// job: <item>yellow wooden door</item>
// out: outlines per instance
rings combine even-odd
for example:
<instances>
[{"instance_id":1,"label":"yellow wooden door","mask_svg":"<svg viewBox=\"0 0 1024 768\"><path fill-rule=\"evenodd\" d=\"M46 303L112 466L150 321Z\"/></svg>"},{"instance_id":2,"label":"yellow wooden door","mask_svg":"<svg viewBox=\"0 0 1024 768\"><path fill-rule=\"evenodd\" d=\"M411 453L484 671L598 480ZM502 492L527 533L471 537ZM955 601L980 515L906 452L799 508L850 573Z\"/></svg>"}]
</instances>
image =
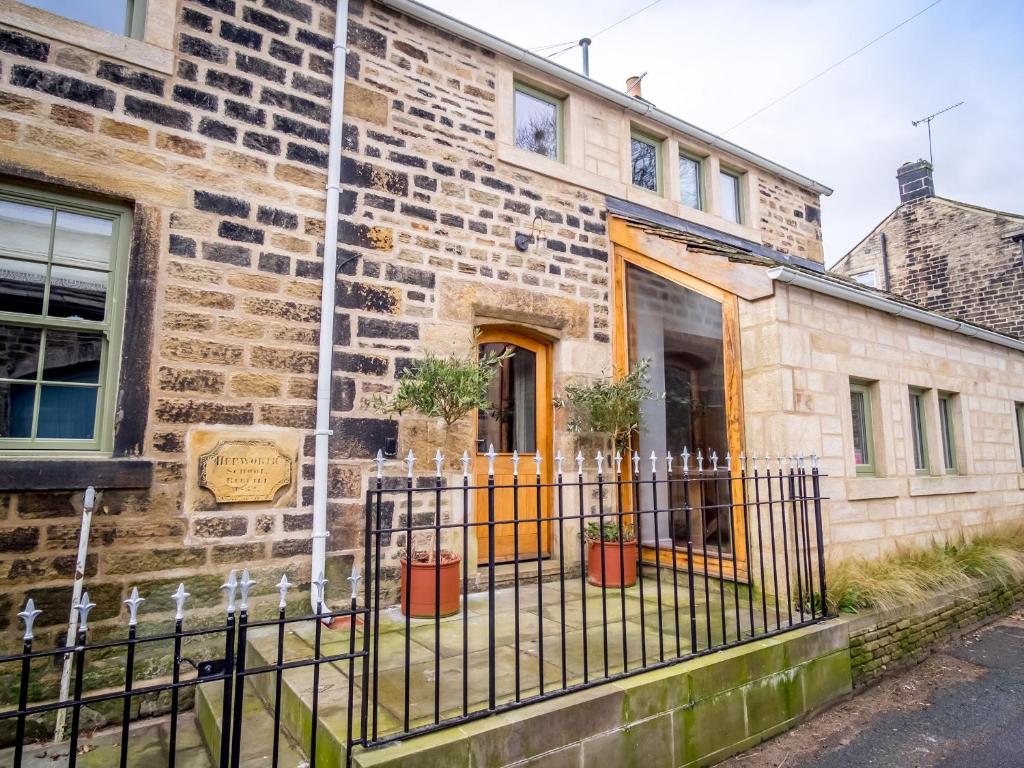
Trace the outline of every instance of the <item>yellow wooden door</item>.
<instances>
[{"instance_id":1,"label":"yellow wooden door","mask_svg":"<svg viewBox=\"0 0 1024 768\"><path fill-rule=\"evenodd\" d=\"M486 328L479 337L480 352L500 352L510 346L515 354L503 362L489 389L490 408L477 412L477 446L474 468L475 485L484 487L475 493L476 521L487 521L491 492L487 488L491 458L487 455L493 445L494 484L493 499L494 519L503 523L494 527L494 556L496 563L514 560L518 551L518 559L533 559L549 554L550 488L537 488L537 452L541 454L540 473L542 485L550 479L552 396L550 370L550 344L508 328ZM487 526L476 526L479 562L486 565L489 558L489 530ZM514 452L518 450L518 488L515 488Z\"/></svg>"}]
</instances>

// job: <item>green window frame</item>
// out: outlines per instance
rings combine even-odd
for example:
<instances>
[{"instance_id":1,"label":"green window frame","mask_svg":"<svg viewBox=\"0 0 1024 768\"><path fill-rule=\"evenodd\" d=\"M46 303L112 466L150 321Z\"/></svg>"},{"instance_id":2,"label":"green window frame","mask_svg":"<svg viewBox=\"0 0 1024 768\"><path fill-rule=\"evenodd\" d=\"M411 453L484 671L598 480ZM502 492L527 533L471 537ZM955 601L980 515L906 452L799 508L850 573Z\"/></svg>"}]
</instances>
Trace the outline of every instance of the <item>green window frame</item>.
<instances>
[{"instance_id":1,"label":"green window frame","mask_svg":"<svg viewBox=\"0 0 1024 768\"><path fill-rule=\"evenodd\" d=\"M0 452L32 454L57 451L111 452L113 442L113 423L126 298L127 269L132 226L131 209L123 206L0 183L0 346L8 346L7 354L0 354Z\"/></svg>"},{"instance_id":2,"label":"green window frame","mask_svg":"<svg viewBox=\"0 0 1024 768\"><path fill-rule=\"evenodd\" d=\"M948 393L940 393L938 399L940 422L940 432L942 439L943 465L947 474L956 474L958 470L956 438L954 420L953 395Z\"/></svg>"},{"instance_id":3,"label":"green window frame","mask_svg":"<svg viewBox=\"0 0 1024 768\"><path fill-rule=\"evenodd\" d=\"M147 10L148 0L126 0L125 36L139 40L144 40L145 24Z\"/></svg>"},{"instance_id":4,"label":"green window frame","mask_svg":"<svg viewBox=\"0 0 1024 768\"><path fill-rule=\"evenodd\" d=\"M873 440L871 394L869 385L861 383L850 382L851 417L853 436L853 456L858 474L875 474L875 451Z\"/></svg>"},{"instance_id":5,"label":"green window frame","mask_svg":"<svg viewBox=\"0 0 1024 768\"><path fill-rule=\"evenodd\" d=\"M520 82L515 82L513 93L513 143L520 148L560 162L564 162L564 99L552 95L543 91ZM520 97L544 103L553 107L555 111L555 138L553 151L548 152L538 148L536 142L531 143L530 137L525 131L525 126L521 129L519 122L524 104Z\"/></svg>"},{"instance_id":6,"label":"green window frame","mask_svg":"<svg viewBox=\"0 0 1024 768\"><path fill-rule=\"evenodd\" d=\"M680 200L683 204L696 210L703 210L705 197L704 188L704 159L684 151L679 152L679 170ZM692 201L687 200L688 195L684 187L684 179L683 172L685 167L691 167L695 169L696 177L696 185L693 190Z\"/></svg>"},{"instance_id":7,"label":"green window frame","mask_svg":"<svg viewBox=\"0 0 1024 768\"><path fill-rule=\"evenodd\" d=\"M124 18L119 30L115 25L115 19L108 15L114 9L102 9L92 6L93 0L81 0L79 4L73 6L66 3L55 3L51 0L20 0L29 5L92 27L141 41L144 37L148 0L121 0L124 10Z\"/></svg>"},{"instance_id":8,"label":"green window frame","mask_svg":"<svg viewBox=\"0 0 1024 768\"><path fill-rule=\"evenodd\" d=\"M1015 410L1017 433L1021 468L1024 469L1024 403L1015 403Z\"/></svg>"},{"instance_id":9,"label":"green window frame","mask_svg":"<svg viewBox=\"0 0 1024 768\"><path fill-rule=\"evenodd\" d=\"M632 130L630 138L631 181L633 185L660 195L663 191L662 156L662 141L637 130ZM654 175L653 186L649 183L649 170L638 166L638 161L647 158L646 154L642 156L637 153L653 148Z\"/></svg>"},{"instance_id":10,"label":"green window frame","mask_svg":"<svg viewBox=\"0 0 1024 768\"><path fill-rule=\"evenodd\" d=\"M911 418L910 423L915 473L920 474L928 474L929 470L927 443L927 430L925 413L924 390L914 388L910 388L909 395L910 414Z\"/></svg>"},{"instance_id":11,"label":"green window frame","mask_svg":"<svg viewBox=\"0 0 1024 768\"><path fill-rule=\"evenodd\" d=\"M745 216L743 204L743 174L724 168L720 168L719 181L720 198L719 203L719 213L722 218L735 223L744 224ZM727 188L725 183L726 179L730 180L731 188Z\"/></svg>"}]
</instances>

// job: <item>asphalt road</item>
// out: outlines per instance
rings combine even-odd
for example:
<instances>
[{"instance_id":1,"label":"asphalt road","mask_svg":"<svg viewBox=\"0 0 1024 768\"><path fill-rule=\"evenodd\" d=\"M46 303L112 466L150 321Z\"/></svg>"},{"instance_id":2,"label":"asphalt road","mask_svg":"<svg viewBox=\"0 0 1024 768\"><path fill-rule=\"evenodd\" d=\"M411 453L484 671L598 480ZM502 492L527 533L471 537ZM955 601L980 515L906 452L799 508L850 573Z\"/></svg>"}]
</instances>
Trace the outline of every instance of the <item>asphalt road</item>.
<instances>
[{"instance_id":1,"label":"asphalt road","mask_svg":"<svg viewBox=\"0 0 1024 768\"><path fill-rule=\"evenodd\" d=\"M916 668L908 670L766 744L725 763L731 768L1014 768L1024 768L1024 613L1005 618L946 648Z\"/></svg>"}]
</instances>

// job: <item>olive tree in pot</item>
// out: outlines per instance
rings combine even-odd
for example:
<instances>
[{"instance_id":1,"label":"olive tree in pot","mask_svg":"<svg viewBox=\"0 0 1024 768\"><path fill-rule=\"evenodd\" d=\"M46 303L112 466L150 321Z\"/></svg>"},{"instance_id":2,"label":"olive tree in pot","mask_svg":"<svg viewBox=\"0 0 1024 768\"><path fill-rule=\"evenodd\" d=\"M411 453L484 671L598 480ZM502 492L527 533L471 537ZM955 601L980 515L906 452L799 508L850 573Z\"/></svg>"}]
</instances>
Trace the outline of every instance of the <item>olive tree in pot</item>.
<instances>
[{"instance_id":1,"label":"olive tree in pot","mask_svg":"<svg viewBox=\"0 0 1024 768\"><path fill-rule=\"evenodd\" d=\"M488 388L500 365L513 354L510 348L500 353L475 354L477 347L474 339L473 352L466 355L453 354L443 357L430 352L412 364L400 375L396 392L389 399L377 395L370 403L378 412L393 417L413 413L430 420L442 422L444 432L440 449L443 456L452 460L451 441L453 430L458 423L475 410L492 407L487 397ZM430 533L430 542L406 543L406 547L400 551L401 589L401 609L412 617L429 618L454 614L459 610L461 556L445 544L444 530L439 544Z\"/></svg>"},{"instance_id":2,"label":"olive tree in pot","mask_svg":"<svg viewBox=\"0 0 1024 768\"><path fill-rule=\"evenodd\" d=\"M619 380L604 379L571 382L566 385L564 395L555 404L567 410L567 429L580 437L578 446L582 451L584 441L602 443L617 452L628 450L633 439L639 432L642 418L641 407L643 401L658 397L650 388L648 371L651 361L642 358ZM637 576L638 544L634 519L630 516L617 517L613 515L601 525L596 521L589 522L582 533L587 543L588 580L591 584L612 587L628 587L635 584Z\"/></svg>"}]
</instances>

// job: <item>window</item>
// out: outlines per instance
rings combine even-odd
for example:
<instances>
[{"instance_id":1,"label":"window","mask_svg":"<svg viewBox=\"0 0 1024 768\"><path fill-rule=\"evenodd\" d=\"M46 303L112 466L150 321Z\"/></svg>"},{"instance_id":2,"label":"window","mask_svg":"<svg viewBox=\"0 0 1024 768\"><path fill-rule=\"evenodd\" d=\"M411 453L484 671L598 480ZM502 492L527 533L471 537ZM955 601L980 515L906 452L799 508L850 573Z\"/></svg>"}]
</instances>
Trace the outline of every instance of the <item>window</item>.
<instances>
[{"instance_id":1,"label":"window","mask_svg":"<svg viewBox=\"0 0 1024 768\"><path fill-rule=\"evenodd\" d=\"M29 5L100 29L138 39L142 39L147 0L20 0Z\"/></svg>"},{"instance_id":2,"label":"window","mask_svg":"<svg viewBox=\"0 0 1024 768\"><path fill-rule=\"evenodd\" d=\"M927 473L928 469L926 433L924 410L924 393L920 390L911 388L909 397L911 421L910 423L913 445L914 467L917 473Z\"/></svg>"},{"instance_id":3,"label":"window","mask_svg":"<svg viewBox=\"0 0 1024 768\"><path fill-rule=\"evenodd\" d=\"M875 470L874 463L874 449L872 440L870 392L868 386L863 384L851 383L850 388L851 410L853 434L854 461L858 473L873 474Z\"/></svg>"},{"instance_id":4,"label":"window","mask_svg":"<svg viewBox=\"0 0 1024 768\"><path fill-rule=\"evenodd\" d=\"M1021 466L1024 467L1024 403L1018 403L1015 405L1016 417L1016 421L1018 440L1020 455Z\"/></svg>"},{"instance_id":5,"label":"window","mask_svg":"<svg viewBox=\"0 0 1024 768\"><path fill-rule=\"evenodd\" d=\"M661 192L661 181L659 169L660 161L660 142L638 133L634 132L631 137L631 157L632 183L637 186L655 192Z\"/></svg>"},{"instance_id":6,"label":"window","mask_svg":"<svg viewBox=\"0 0 1024 768\"><path fill-rule=\"evenodd\" d=\"M720 170L720 215L727 220L736 223L742 223L741 180L739 175L725 170Z\"/></svg>"},{"instance_id":7,"label":"window","mask_svg":"<svg viewBox=\"0 0 1024 768\"><path fill-rule=\"evenodd\" d=\"M872 270L852 275L852 279L859 284L872 288L877 287L876 277L875 272Z\"/></svg>"},{"instance_id":8,"label":"window","mask_svg":"<svg viewBox=\"0 0 1024 768\"><path fill-rule=\"evenodd\" d=\"M514 95L515 146L554 159L562 159L562 101L530 87L516 83Z\"/></svg>"},{"instance_id":9,"label":"window","mask_svg":"<svg viewBox=\"0 0 1024 768\"><path fill-rule=\"evenodd\" d=\"M131 213L124 208L0 186L0 449L76 449L109 450L123 307Z\"/></svg>"},{"instance_id":10,"label":"window","mask_svg":"<svg viewBox=\"0 0 1024 768\"><path fill-rule=\"evenodd\" d=\"M702 161L684 154L680 154L679 165L680 199L685 206L700 210L703 208L702 191Z\"/></svg>"},{"instance_id":11,"label":"window","mask_svg":"<svg viewBox=\"0 0 1024 768\"><path fill-rule=\"evenodd\" d=\"M940 394L938 398L944 467L947 473L956 473L957 469L955 437L953 419L953 396L948 394Z\"/></svg>"}]
</instances>

